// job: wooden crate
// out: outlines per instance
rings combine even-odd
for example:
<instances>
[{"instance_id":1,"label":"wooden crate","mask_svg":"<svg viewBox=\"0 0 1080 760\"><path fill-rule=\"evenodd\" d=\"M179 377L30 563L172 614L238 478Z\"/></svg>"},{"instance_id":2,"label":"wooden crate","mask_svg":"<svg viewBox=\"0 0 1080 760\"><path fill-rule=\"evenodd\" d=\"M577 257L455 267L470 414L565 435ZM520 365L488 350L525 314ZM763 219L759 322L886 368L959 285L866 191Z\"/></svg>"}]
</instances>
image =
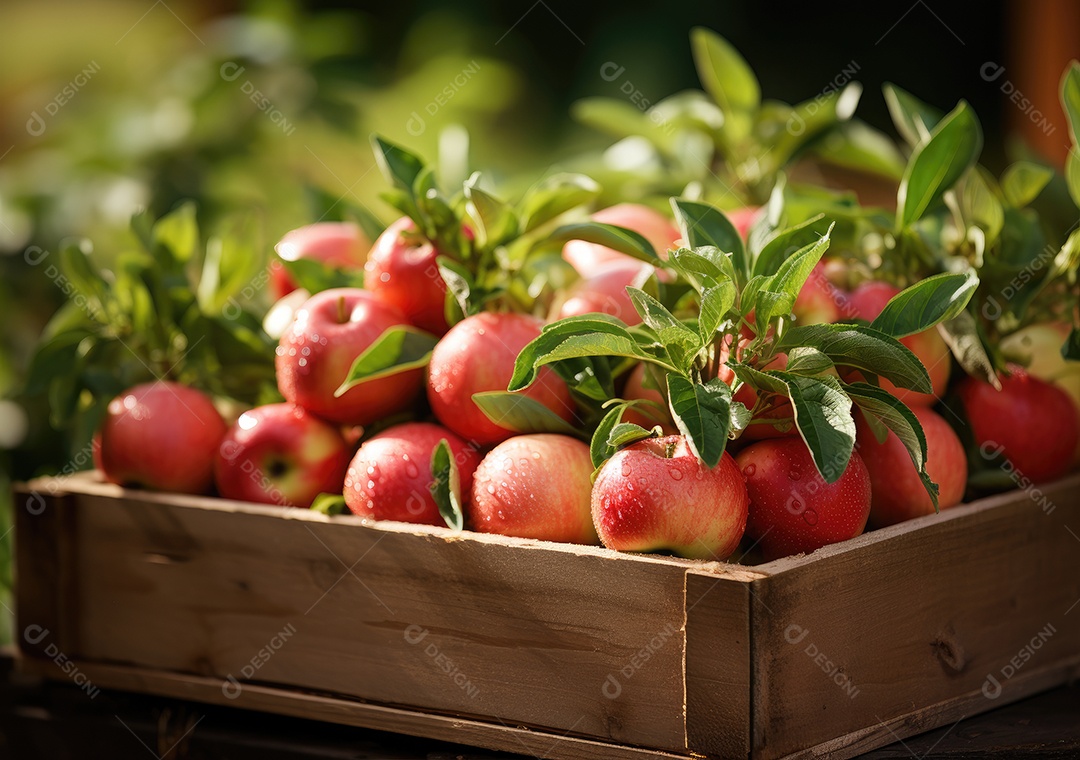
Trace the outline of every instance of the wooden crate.
<instances>
[{"instance_id":1,"label":"wooden crate","mask_svg":"<svg viewBox=\"0 0 1080 760\"><path fill-rule=\"evenodd\" d=\"M17 630L24 668L50 677L74 679L86 689L117 688L436 738L546 758L753 758L848 757L1065 682L1080 670L1080 475L1031 493L1011 492L857 538L813 553L753 567L621 554L602 549L388 524L213 499L125 490L83 475L22 485L17 492Z\"/></svg>"}]
</instances>

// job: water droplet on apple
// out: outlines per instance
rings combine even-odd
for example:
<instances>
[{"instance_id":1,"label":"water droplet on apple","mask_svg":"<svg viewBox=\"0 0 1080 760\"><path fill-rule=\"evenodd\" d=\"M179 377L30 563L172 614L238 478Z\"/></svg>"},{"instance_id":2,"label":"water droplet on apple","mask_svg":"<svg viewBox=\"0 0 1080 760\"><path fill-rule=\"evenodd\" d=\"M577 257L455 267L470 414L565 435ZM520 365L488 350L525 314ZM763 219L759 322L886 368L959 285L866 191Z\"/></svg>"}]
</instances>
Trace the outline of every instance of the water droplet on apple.
<instances>
[{"instance_id":1,"label":"water droplet on apple","mask_svg":"<svg viewBox=\"0 0 1080 760\"><path fill-rule=\"evenodd\" d=\"M746 477L751 477L755 474L756 470L756 464L749 464L744 468L743 473Z\"/></svg>"},{"instance_id":2,"label":"water droplet on apple","mask_svg":"<svg viewBox=\"0 0 1080 760\"><path fill-rule=\"evenodd\" d=\"M801 476L801 472L796 468L792 468L788 473L788 478L792 481L796 481L800 480Z\"/></svg>"},{"instance_id":3,"label":"water droplet on apple","mask_svg":"<svg viewBox=\"0 0 1080 760\"><path fill-rule=\"evenodd\" d=\"M500 482L500 487L504 489L508 488L508 484L505 480Z\"/></svg>"},{"instance_id":4,"label":"water droplet on apple","mask_svg":"<svg viewBox=\"0 0 1080 760\"><path fill-rule=\"evenodd\" d=\"M379 278L381 282L385 283L388 282L391 278L390 274L386 272L381 273Z\"/></svg>"},{"instance_id":5,"label":"water droplet on apple","mask_svg":"<svg viewBox=\"0 0 1080 760\"><path fill-rule=\"evenodd\" d=\"M379 473L378 463L373 463L367 467L367 474L373 478L378 477Z\"/></svg>"},{"instance_id":6,"label":"water droplet on apple","mask_svg":"<svg viewBox=\"0 0 1080 760\"><path fill-rule=\"evenodd\" d=\"M520 458L519 461L519 465L523 467L527 467L528 465L528 460L525 458ZM538 452L534 452L537 456L538 456Z\"/></svg>"},{"instance_id":7,"label":"water droplet on apple","mask_svg":"<svg viewBox=\"0 0 1080 760\"><path fill-rule=\"evenodd\" d=\"M495 493L495 489L494 485L489 484L486 488L487 492L492 495Z\"/></svg>"},{"instance_id":8,"label":"water droplet on apple","mask_svg":"<svg viewBox=\"0 0 1080 760\"><path fill-rule=\"evenodd\" d=\"M479 328L477 332L478 336L484 336L485 334L485 329L483 328Z\"/></svg>"},{"instance_id":9,"label":"water droplet on apple","mask_svg":"<svg viewBox=\"0 0 1080 760\"><path fill-rule=\"evenodd\" d=\"M539 458L540 460L540 452L536 451L535 450L532 454L533 458L538 460Z\"/></svg>"},{"instance_id":10,"label":"water droplet on apple","mask_svg":"<svg viewBox=\"0 0 1080 760\"><path fill-rule=\"evenodd\" d=\"M647 478L643 477L639 477L638 481L641 486L645 486L649 483L648 482Z\"/></svg>"},{"instance_id":11,"label":"water droplet on apple","mask_svg":"<svg viewBox=\"0 0 1080 760\"><path fill-rule=\"evenodd\" d=\"M301 355L304 356L309 356L311 351L309 347L305 346L301 349Z\"/></svg>"},{"instance_id":12,"label":"water droplet on apple","mask_svg":"<svg viewBox=\"0 0 1080 760\"><path fill-rule=\"evenodd\" d=\"M300 358L298 361L298 366L301 367L306 367L308 362L306 358Z\"/></svg>"},{"instance_id":13,"label":"water droplet on apple","mask_svg":"<svg viewBox=\"0 0 1080 760\"><path fill-rule=\"evenodd\" d=\"M683 479L683 472L678 469L673 468L668 470L669 475L672 479L677 481Z\"/></svg>"},{"instance_id":14,"label":"water droplet on apple","mask_svg":"<svg viewBox=\"0 0 1080 760\"><path fill-rule=\"evenodd\" d=\"M621 467L620 473L624 477L628 477L632 474L632 470L629 464L624 462Z\"/></svg>"},{"instance_id":15,"label":"water droplet on apple","mask_svg":"<svg viewBox=\"0 0 1080 760\"><path fill-rule=\"evenodd\" d=\"M497 517L501 520L505 520L505 515L504 511L500 509L500 510L497 511Z\"/></svg>"},{"instance_id":16,"label":"water droplet on apple","mask_svg":"<svg viewBox=\"0 0 1080 760\"><path fill-rule=\"evenodd\" d=\"M369 489L373 489L375 485L374 480L369 479L367 482L367 488Z\"/></svg>"},{"instance_id":17,"label":"water droplet on apple","mask_svg":"<svg viewBox=\"0 0 1080 760\"><path fill-rule=\"evenodd\" d=\"M286 352L286 349L282 346L279 345L275 350L276 355L279 356L284 356Z\"/></svg>"},{"instance_id":18,"label":"water droplet on apple","mask_svg":"<svg viewBox=\"0 0 1080 760\"><path fill-rule=\"evenodd\" d=\"M801 502L796 499L792 499L789 504L789 508L791 512L795 514L799 514L803 510L803 506Z\"/></svg>"},{"instance_id":19,"label":"water droplet on apple","mask_svg":"<svg viewBox=\"0 0 1080 760\"><path fill-rule=\"evenodd\" d=\"M626 489L631 492L634 491L634 485L631 481L626 484Z\"/></svg>"},{"instance_id":20,"label":"water droplet on apple","mask_svg":"<svg viewBox=\"0 0 1080 760\"><path fill-rule=\"evenodd\" d=\"M289 348L288 351L288 355L291 357L295 356L297 352L295 348Z\"/></svg>"},{"instance_id":21,"label":"water droplet on apple","mask_svg":"<svg viewBox=\"0 0 1080 760\"><path fill-rule=\"evenodd\" d=\"M803 514L803 518L806 522L808 524L812 526L817 524L818 520L818 515L815 511L811 509L807 509Z\"/></svg>"},{"instance_id":22,"label":"water droplet on apple","mask_svg":"<svg viewBox=\"0 0 1080 760\"><path fill-rule=\"evenodd\" d=\"M374 506L374 501L372 499L368 499L367 501L366 499L366 505L367 509L372 510L374 509L375 505Z\"/></svg>"}]
</instances>

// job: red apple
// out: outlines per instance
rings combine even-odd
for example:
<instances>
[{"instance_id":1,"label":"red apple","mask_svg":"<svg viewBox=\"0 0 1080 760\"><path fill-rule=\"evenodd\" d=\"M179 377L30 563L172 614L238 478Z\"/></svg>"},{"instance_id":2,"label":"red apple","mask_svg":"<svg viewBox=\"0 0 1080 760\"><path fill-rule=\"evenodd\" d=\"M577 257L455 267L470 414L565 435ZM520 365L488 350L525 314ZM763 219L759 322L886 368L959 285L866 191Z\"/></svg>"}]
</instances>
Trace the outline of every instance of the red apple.
<instances>
[{"instance_id":1,"label":"red apple","mask_svg":"<svg viewBox=\"0 0 1080 760\"><path fill-rule=\"evenodd\" d=\"M440 254L431 243L419 236L411 219L403 217L389 226L376 241L370 252L365 269L365 286L382 301L400 311L412 325L437 335L443 335L449 328L445 318L445 303L446 285L438 269L436 259Z\"/></svg>"},{"instance_id":2,"label":"red apple","mask_svg":"<svg viewBox=\"0 0 1080 760\"><path fill-rule=\"evenodd\" d=\"M906 337L900 341L914 353L925 366L930 377L933 393L927 394L898 388L888 380L881 378L881 387L892 393L909 406L933 406L945 392L949 380L951 368L951 354L947 345L937 332L936 327L924 332ZM856 317L871 322L881 313L888 301L900 291L892 285L872 280L861 285L847 296L848 309L842 318Z\"/></svg>"},{"instance_id":3,"label":"red apple","mask_svg":"<svg viewBox=\"0 0 1080 760\"><path fill-rule=\"evenodd\" d=\"M1041 483L1059 478L1069 471L1080 434L1080 422L1076 407L1067 393L1054 385L1033 377L1017 365L1009 365L1010 374L1000 377L1002 388L999 392L989 384L972 377L965 378L958 388L958 394L980 454L987 459L1004 456L1007 466L1017 471L1032 482Z\"/></svg>"},{"instance_id":4,"label":"red apple","mask_svg":"<svg viewBox=\"0 0 1080 760\"><path fill-rule=\"evenodd\" d=\"M473 394L486 391L506 390L513 373L516 358L525 345L540 335L543 324L539 319L520 314L486 312L471 316L455 325L434 348L429 366L427 395L433 412L441 423L468 441L483 445L490 445L509 438L514 432L491 421L472 400ZM565 420L570 421L574 418L574 403L565 382L550 368L543 367L535 383L521 393L544 405Z\"/></svg>"},{"instance_id":5,"label":"red apple","mask_svg":"<svg viewBox=\"0 0 1080 760\"><path fill-rule=\"evenodd\" d=\"M904 445L896 435L890 432L884 444L878 442L861 413L856 418L858 451L869 473L872 489L871 524L879 528L934 513L934 506ZM943 510L961 504L966 486L968 467L965 450L958 436L943 418L927 407L911 407L923 428L927 445L926 471L939 488L939 509Z\"/></svg>"},{"instance_id":6,"label":"red apple","mask_svg":"<svg viewBox=\"0 0 1080 760\"><path fill-rule=\"evenodd\" d=\"M595 313L601 313L616 317L628 325L636 325L643 322L625 288L648 276L643 273L653 271L651 266L637 262L625 262L617 261L599 267L594 274L573 284L569 289L555 316L556 319Z\"/></svg>"},{"instance_id":7,"label":"red apple","mask_svg":"<svg viewBox=\"0 0 1080 760\"><path fill-rule=\"evenodd\" d=\"M827 277L825 266L820 260L814 267L809 277L797 297L792 310L796 318L796 324L802 325L807 324L829 323L841 320L846 300L844 293L834 286Z\"/></svg>"},{"instance_id":8,"label":"red apple","mask_svg":"<svg viewBox=\"0 0 1080 760\"><path fill-rule=\"evenodd\" d=\"M650 242L658 255L665 258L666 252L680 239L680 233L669 218L650 207L638 204L622 203L595 212L592 216L592 221L624 227L640 234ZM638 262L632 257L604 246L580 240L570 240L563 247L563 257L584 277L589 277L598 272L603 265L615 262Z\"/></svg>"},{"instance_id":9,"label":"red apple","mask_svg":"<svg viewBox=\"0 0 1080 760\"><path fill-rule=\"evenodd\" d=\"M364 265L371 242L357 224L346 222L320 222L295 229L285 234L275 247L278 256L285 261L293 261L301 259L312 259L334 267L346 269L361 269ZM298 287L281 262L275 260L270 264L271 286L275 301L279 300Z\"/></svg>"},{"instance_id":10,"label":"red apple","mask_svg":"<svg viewBox=\"0 0 1080 760\"><path fill-rule=\"evenodd\" d=\"M100 466L107 480L116 484L195 494L207 493L213 482L214 462L218 446L228 428L211 400L201 392L175 382L159 381L136 386L114 398L109 404L100 431Z\"/></svg>"},{"instance_id":11,"label":"red apple","mask_svg":"<svg viewBox=\"0 0 1080 760\"><path fill-rule=\"evenodd\" d=\"M217 449L215 479L220 495L226 498L285 506L309 507L319 493L340 493L351 450L337 429L297 405L280 403L255 408L240 415Z\"/></svg>"},{"instance_id":12,"label":"red apple","mask_svg":"<svg viewBox=\"0 0 1080 760\"><path fill-rule=\"evenodd\" d=\"M593 520L603 545L621 551L669 551L687 558L723 560L733 553L741 540L747 520L748 498L744 481L732 457L726 452L715 468L709 469L690 450L683 435L642 440L620 450L602 466L593 487L592 498Z\"/></svg>"},{"instance_id":13,"label":"red apple","mask_svg":"<svg viewBox=\"0 0 1080 760\"><path fill-rule=\"evenodd\" d=\"M445 524L429 488L434 480L431 468L432 455L441 440L447 440L459 474L462 500L467 500L471 488L473 473L480 461L478 450L447 429L431 423L413 422L394 426L372 437L361 446L350 464L345 478L344 493L346 504L354 514L375 519L435 525Z\"/></svg>"},{"instance_id":14,"label":"red apple","mask_svg":"<svg viewBox=\"0 0 1080 760\"><path fill-rule=\"evenodd\" d=\"M517 435L501 443L488 453L475 471L469 502L466 509L467 525L474 531L569 543L596 544L597 538L590 511L591 476L593 468L588 446L577 439L555 434Z\"/></svg>"},{"instance_id":15,"label":"red apple","mask_svg":"<svg viewBox=\"0 0 1080 760\"><path fill-rule=\"evenodd\" d=\"M340 288L319 292L297 310L296 317L281 338L276 357L278 387L284 398L328 420L344 424L365 425L409 408L417 397L422 380L422 370L418 369L368 381L352 388L339 398L334 398L334 392L346 378L353 361L388 329L406 322L401 314L378 300L368 291L355 288Z\"/></svg>"},{"instance_id":16,"label":"red apple","mask_svg":"<svg viewBox=\"0 0 1080 760\"><path fill-rule=\"evenodd\" d=\"M735 458L745 477L750 500L747 536L758 544L767 559L811 552L826 545L846 540L863 533L871 509L871 481L867 468L857 452L853 452L845 472L833 484L826 483L817 470L810 452L801 438L783 438L758 442L742 450Z\"/></svg>"}]
</instances>

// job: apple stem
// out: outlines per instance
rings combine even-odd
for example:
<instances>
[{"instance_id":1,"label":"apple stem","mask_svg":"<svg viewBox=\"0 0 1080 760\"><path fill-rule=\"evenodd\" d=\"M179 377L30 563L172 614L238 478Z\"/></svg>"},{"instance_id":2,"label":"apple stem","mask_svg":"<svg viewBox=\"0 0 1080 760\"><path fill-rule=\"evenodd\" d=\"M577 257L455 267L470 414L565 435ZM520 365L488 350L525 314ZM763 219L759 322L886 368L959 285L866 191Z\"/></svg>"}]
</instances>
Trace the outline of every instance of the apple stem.
<instances>
[{"instance_id":1,"label":"apple stem","mask_svg":"<svg viewBox=\"0 0 1080 760\"><path fill-rule=\"evenodd\" d=\"M338 322L341 324L347 323L348 319L346 300L344 296L340 296L337 301L338 317Z\"/></svg>"}]
</instances>

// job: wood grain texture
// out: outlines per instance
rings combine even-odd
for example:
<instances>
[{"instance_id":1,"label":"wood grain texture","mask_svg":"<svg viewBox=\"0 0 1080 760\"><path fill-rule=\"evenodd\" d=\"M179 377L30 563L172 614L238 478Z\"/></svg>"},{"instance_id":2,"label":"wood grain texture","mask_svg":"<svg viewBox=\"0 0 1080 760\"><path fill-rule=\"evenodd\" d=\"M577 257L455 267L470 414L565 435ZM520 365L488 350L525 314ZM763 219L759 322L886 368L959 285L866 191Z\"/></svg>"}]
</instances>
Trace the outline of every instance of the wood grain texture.
<instances>
[{"instance_id":1,"label":"wood grain texture","mask_svg":"<svg viewBox=\"0 0 1080 760\"><path fill-rule=\"evenodd\" d=\"M558 733L541 732L512 724L490 723L360 702L322 695L244 684L239 698L230 699L224 695L218 679L131 667L78 662L78 666L96 686L253 710L429 738L529 756L542 760L683 760L688 755L611 744ZM26 673L54 676L51 663L24 660L19 667Z\"/></svg>"},{"instance_id":2,"label":"wood grain texture","mask_svg":"<svg viewBox=\"0 0 1080 760\"><path fill-rule=\"evenodd\" d=\"M751 691L750 609L749 582L761 576L746 570L733 567L720 573L688 571L686 579L686 679L687 747L696 752L727 760L748 757L750 751Z\"/></svg>"},{"instance_id":3,"label":"wood grain texture","mask_svg":"<svg viewBox=\"0 0 1080 760\"><path fill-rule=\"evenodd\" d=\"M58 481L50 481L51 487L16 489L14 496L15 538L15 567L16 599L15 644L28 654L44 657L54 657L60 652L73 655L77 649L79 604L75 587L74 569L74 536L76 516L69 498Z\"/></svg>"},{"instance_id":4,"label":"wood grain texture","mask_svg":"<svg viewBox=\"0 0 1080 760\"><path fill-rule=\"evenodd\" d=\"M789 756L814 756L816 746L838 754L848 744L863 751L997 705L1026 693L1025 683L1044 688L1064 680L1080 657L1080 581L1080 479L1074 477L1043 488L1053 508L1048 514L1024 492L1002 495L802 557L778 561L758 568L769 575L752 583L751 625L754 677L753 753L764 760Z\"/></svg>"},{"instance_id":5,"label":"wood grain texture","mask_svg":"<svg viewBox=\"0 0 1080 760\"><path fill-rule=\"evenodd\" d=\"M284 511L220 500L146 494L84 481L75 500L80 522L72 553L81 613L78 655L86 661L122 663L219 679L219 690L228 678L298 687L449 714L672 750L685 749L682 624L685 562L631 557L601 549L495 537L465 538L444 529L397 525L366 526L354 518L329 518L304 510ZM673 641L639 663L642 651L661 632Z\"/></svg>"}]
</instances>

